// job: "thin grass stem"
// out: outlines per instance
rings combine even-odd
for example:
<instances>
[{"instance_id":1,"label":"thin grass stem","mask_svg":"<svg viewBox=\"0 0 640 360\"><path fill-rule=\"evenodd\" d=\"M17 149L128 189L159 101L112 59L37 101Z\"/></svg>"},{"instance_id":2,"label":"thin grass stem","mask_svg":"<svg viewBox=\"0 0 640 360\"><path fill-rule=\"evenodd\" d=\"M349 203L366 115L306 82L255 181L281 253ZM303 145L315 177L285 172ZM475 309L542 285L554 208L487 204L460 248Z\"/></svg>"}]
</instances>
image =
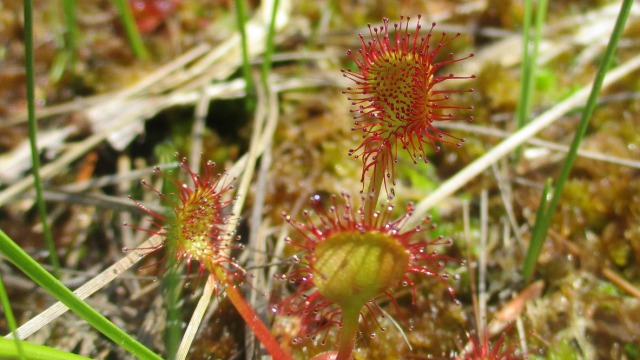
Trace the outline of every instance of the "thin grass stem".
<instances>
[{"instance_id":1,"label":"thin grass stem","mask_svg":"<svg viewBox=\"0 0 640 360\"><path fill-rule=\"evenodd\" d=\"M64 19L66 26L65 49L68 55L68 64L71 75L74 76L75 72L76 52L78 36L78 30L75 12L75 8L76 0L63 0L63 5Z\"/></svg>"},{"instance_id":2,"label":"thin grass stem","mask_svg":"<svg viewBox=\"0 0 640 360\"><path fill-rule=\"evenodd\" d=\"M526 280L532 275L536 262L543 245L543 237L538 234L543 228L539 227L533 227L529 248L525 258L523 269L523 276ZM541 197L538 209L536 215L536 219L541 219L544 215L545 211L547 208L547 202L549 197L552 184L552 180L547 178Z\"/></svg>"},{"instance_id":3,"label":"thin grass stem","mask_svg":"<svg viewBox=\"0 0 640 360\"><path fill-rule=\"evenodd\" d=\"M269 91L268 80L269 76L272 66L272 58L274 50L274 42L276 27L276 18L279 4L279 0L273 0L273 5L270 18L269 26L266 38L266 47L264 52L263 61L261 69L261 80L263 88Z\"/></svg>"},{"instance_id":4,"label":"thin grass stem","mask_svg":"<svg viewBox=\"0 0 640 360\"><path fill-rule=\"evenodd\" d=\"M142 41L142 39L130 8L128 4L125 0L113 0L114 3L119 13L121 21L124 27L125 32L135 56L142 60L147 60L149 57L148 53Z\"/></svg>"},{"instance_id":5,"label":"thin grass stem","mask_svg":"<svg viewBox=\"0 0 640 360\"><path fill-rule=\"evenodd\" d=\"M516 123L517 129L521 129L526 122L531 94L529 85L533 70L530 53L530 30L533 14L533 0L524 0L522 38L522 60L520 66L521 78L519 100L516 109Z\"/></svg>"},{"instance_id":6,"label":"thin grass stem","mask_svg":"<svg viewBox=\"0 0 640 360\"><path fill-rule=\"evenodd\" d=\"M624 0L617 18L614 28L595 77L586 105L582 113L582 116L563 166L557 179L555 187L547 209L544 210L543 216L537 217L534 226L531 244L538 244L536 250L530 246L527 254L527 258L531 257L537 261L540 252L549 227L563 191L566 182L569 177L573 164L577 156L577 152L581 142L584 137L590 120L597 104L597 99L603 84L605 76L613 59L619 41L622 35L633 1L634 0ZM535 266L524 274L527 281L531 281Z\"/></svg>"},{"instance_id":7,"label":"thin grass stem","mask_svg":"<svg viewBox=\"0 0 640 360\"><path fill-rule=\"evenodd\" d=\"M539 45L541 41L547 5L547 0L538 0L537 7L535 13L535 32L530 50L530 27L533 16L532 10L533 6L533 0L527 0L525 3L525 8L523 32L523 59L521 65L521 70L522 78L520 91L520 95L516 110L516 124L519 131L528 121L531 111L534 88L534 78L539 50ZM516 153L516 162L520 157L523 149L519 147Z\"/></svg>"},{"instance_id":8,"label":"thin grass stem","mask_svg":"<svg viewBox=\"0 0 640 360\"><path fill-rule=\"evenodd\" d=\"M245 3L244 0L235 0L236 10L236 19L241 41L242 65L242 71L246 86L245 89L247 95L246 100L246 107L247 113L251 113L255 107L255 102L254 98L255 92L255 86L253 82L253 78L251 72L251 65L249 57L248 42L246 30L246 23L247 19Z\"/></svg>"},{"instance_id":9,"label":"thin grass stem","mask_svg":"<svg viewBox=\"0 0 640 360\"><path fill-rule=\"evenodd\" d=\"M21 359L26 359L25 352L23 348L22 344L18 339L16 335L17 324L13 313L10 301L3 282L1 274L0 275L0 301L2 304L2 308L6 317L6 321L12 334L14 334L16 356Z\"/></svg>"},{"instance_id":10,"label":"thin grass stem","mask_svg":"<svg viewBox=\"0 0 640 360\"><path fill-rule=\"evenodd\" d=\"M43 198L42 181L40 174L40 168L39 153L37 143L37 125L35 111L35 86L33 38L33 4L32 0L24 0L24 35L26 82L29 136L32 165L32 170L33 182L35 190L37 207L42 225L43 233L49 253L50 262L54 269L54 274L59 274L60 268L60 263L51 231L49 226L46 205Z\"/></svg>"},{"instance_id":11,"label":"thin grass stem","mask_svg":"<svg viewBox=\"0 0 640 360\"><path fill-rule=\"evenodd\" d=\"M167 270L165 274L162 278L163 295L165 301L164 305L166 310L166 325L164 329L165 351L165 357L169 360L173 360L178 359L178 354L180 343L182 336L182 317L179 305L182 283L178 269L178 260L173 256L168 256L166 266ZM165 164L173 162L175 158L175 149L172 145L160 150L158 155L161 164ZM169 177L162 176L162 194L176 194L181 191ZM177 254L178 243L175 236L166 236L165 241L167 254ZM165 209L169 209L173 206L171 200L167 197L161 197L161 204ZM198 171L200 167L200 163L199 159L192 159L191 165L194 171ZM172 218L168 223L174 223L175 219L175 214L170 211L165 211L167 217Z\"/></svg>"},{"instance_id":12,"label":"thin grass stem","mask_svg":"<svg viewBox=\"0 0 640 360\"><path fill-rule=\"evenodd\" d=\"M485 334L487 319L487 247L489 227L489 208L488 191L484 188L481 193L480 230L480 243L478 249L478 305L480 322L477 325L479 338L483 338Z\"/></svg>"},{"instance_id":13,"label":"thin grass stem","mask_svg":"<svg viewBox=\"0 0 640 360\"><path fill-rule=\"evenodd\" d=\"M180 283L180 275L177 270L178 268L175 264L176 260L172 257L168 257L168 269L163 279L163 283L165 300L165 304L167 311L167 324L164 335L166 347L165 354L166 358L170 360L177 359L180 342L182 336L181 331L181 310L179 305L181 288ZM175 244L171 246L168 241L168 247L173 247L173 249L168 250L175 254Z\"/></svg>"}]
</instances>

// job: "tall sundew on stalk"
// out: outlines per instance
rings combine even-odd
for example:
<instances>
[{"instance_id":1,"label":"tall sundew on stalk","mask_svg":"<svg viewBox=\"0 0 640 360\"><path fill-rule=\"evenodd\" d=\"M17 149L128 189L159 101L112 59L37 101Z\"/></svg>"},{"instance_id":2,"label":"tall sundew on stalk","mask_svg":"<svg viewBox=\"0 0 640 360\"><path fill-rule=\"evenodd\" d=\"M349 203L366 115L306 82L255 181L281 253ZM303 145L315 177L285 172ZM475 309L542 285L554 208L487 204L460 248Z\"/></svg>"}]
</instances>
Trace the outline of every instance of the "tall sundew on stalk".
<instances>
[{"instance_id":1,"label":"tall sundew on stalk","mask_svg":"<svg viewBox=\"0 0 640 360\"><path fill-rule=\"evenodd\" d=\"M176 193L163 194L143 181L143 185L151 189L168 202L173 211L167 216L156 213L137 202L138 206L153 217L156 230L144 230L150 233L165 236L165 242L153 251L166 247L177 258L177 262L186 261L188 272L192 260L199 263L199 276L206 270L210 272L210 279L223 285L225 293L243 319L274 359L290 359L289 355L285 353L268 329L240 293L234 280L242 281L247 273L230 255L231 250L242 248L228 232L227 225L231 216L227 209L234 201L227 196L233 188L233 180L228 180L227 175L216 175L214 171L215 163L208 161L202 163L202 174L198 175L189 168L184 157L179 165L190 177L192 185L180 181L176 176L166 175L177 189ZM159 167L154 170L161 173Z\"/></svg>"},{"instance_id":2,"label":"tall sundew on stalk","mask_svg":"<svg viewBox=\"0 0 640 360\"><path fill-rule=\"evenodd\" d=\"M347 52L356 64L358 71L342 70L344 76L356 83L354 87L349 87L344 91L355 108L353 130L363 132L363 141L358 147L349 151L350 156L361 157L364 165L361 180L363 184L368 170L373 169L372 182L376 183L394 181L394 165L397 161L398 147L404 148L415 163L419 158L428 163L425 145L431 145L436 151L440 150L439 143L455 143L459 146L465 141L436 128L434 123L439 121L472 120L471 116L456 116L452 111L462 109L470 111L472 107L455 105L450 100L450 94L469 92L474 90L442 90L439 85L447 80L476 78L474 76L456 76L452 73L440 75L439 71L442 67L473 57L474 53L457 59L451 52L442 60L435 60L441 51L462 34L447 37L446 32L439 35L434 34L435 22L426 34L422 35L419 15L415 31L409 31L409 17L400 19L400 23L395 23L391 32L388 19L383 19L383 26L377 28L369 25L370 39L366 40L360 33L361 47L357 53Z\"/></svg>"},{"instance_id":3,"label":"tall sundew on stalk","mask_svg":"<svg viewBox=\"0 0 640 360\"><path fill-rule=\"evenodd\" d=\"M416 296L414 283L411 278L417 275L434 276L445 282L453 296L453 290L448 283L448 275L444 270L445 262L453 259L432 251L435 245L449 245L452 241L439 238L432 240L426 239L425 230L432 230L436 227L430 224L427 218L421 226L409 229L404 228L407 220L412 214L413 209L410 205L405 214L396 220L392 220L393 204L383 204L383 209L369 213L364 210L367 201L372 201L372 196L362 198L362 204L354 209L350 196L342 193L342 202L333 195L328 211L323 208L321 198L316 195L311 200L313 211L304 211L305 222L294 221L288 214L282 214L286 220L297 232L302 241L287 239L290 244L303 250L301 257L294 259L295 265L291 272L277 277L297 284L298 288L293 294L280 303L280 313L301 317L301 335L313 337L324 331L324 342L330 325L340 326L337 359L347 359L353 350L361 316L365 308L375 318L382 314L375 301L385 294L397 310L398 306L393 294L395 289L405 286L411 287L414 301Z\"/></svg>"},{"instance_id":4,"label":"tall sundew on stalk","mask_svg":"<svg viewBox=\"0 0 640 360\"><path fill-rule=\"evenodd\" d=\"M153 217L153 225L155 229L143 230L153 234L164 236L165 240L155 251L165 247L170 243L175 252L177 263L185 261L189 273L191 262L196 261L199 265L199 274L207 270L216 275L215 268L222 268L230 275L236 276L243 274L244 270L229 257L229 251L238 248L229 235L226 228L230 214L227 209L233 202L228 193L233 189L233 180L229 180L226 175L215 175L215 163L202 160L202 175L195 174L189 167L185 158L180 161L180 168L187 173L191 181L191 185L180 180L177 176L163 173L158 166L153 171L169 179L175 186L178 192L164 194L150 185L143 179L141 183L153 191L168 204L172 211L167 215L159 214L149 209L140 203L134 200L138 207Z\"/></svg>"}]
</instances>

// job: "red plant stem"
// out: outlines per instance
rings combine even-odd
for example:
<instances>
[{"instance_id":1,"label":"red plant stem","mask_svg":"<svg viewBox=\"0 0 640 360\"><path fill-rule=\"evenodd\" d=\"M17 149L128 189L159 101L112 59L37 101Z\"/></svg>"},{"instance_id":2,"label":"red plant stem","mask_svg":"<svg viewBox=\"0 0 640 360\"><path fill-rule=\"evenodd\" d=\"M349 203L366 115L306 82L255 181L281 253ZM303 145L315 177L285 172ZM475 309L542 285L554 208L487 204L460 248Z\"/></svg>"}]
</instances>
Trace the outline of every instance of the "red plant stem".
<instances>
[{"instance_id":1,"label":"red plant stem","mask_svg":"<svg viewBox=\"0 0 640 360\"><path fill-rule=\"evenodd\" d=\"M251 306L246 301L240 293L235 285L229 283L225 290L227 296L243 319L267 350L274 360L288 360L293 358L289 354L285 353L271 333L260 319Z\"/></svg>"}]
</instances>

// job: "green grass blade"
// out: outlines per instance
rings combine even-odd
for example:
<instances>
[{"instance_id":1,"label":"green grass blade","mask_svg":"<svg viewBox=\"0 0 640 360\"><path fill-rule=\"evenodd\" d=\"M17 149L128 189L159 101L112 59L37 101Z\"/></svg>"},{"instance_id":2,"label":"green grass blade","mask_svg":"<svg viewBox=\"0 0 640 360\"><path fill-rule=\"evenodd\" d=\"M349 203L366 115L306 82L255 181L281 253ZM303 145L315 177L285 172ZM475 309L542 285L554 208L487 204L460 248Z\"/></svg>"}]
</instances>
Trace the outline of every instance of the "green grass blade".
<instances>
[{"instance_id":1,"label":"green grass blade","mask_svg":"<svg viewBox=\"0 0 640 360\"><path fill-rule=\"evenodd\" d=\"M528 68L527 85L526 93L528 97L525 106L525 111L523 115L523 125L528 122L531 110L534 87L534 79L536 71L539 48L542 37L542 31L545 23L548 0L538 0L535 15L535 29L531 53L528 60L529 64Z\"/></svg>"},{"instance_id":2,"label":"green grass blade","mask_svg":"<svg viewBox=\"0 0 640 360\"><path fill-rule=\"evenodd\" d=\"M263 58L263 61L261 69L261 81L264 89L269 91L268 80L269 73L272 67L272 57L274 49L275 27L276 18L277 12L279 5L279 0L274 0L270 20L269 27L266 40L266 46Z\"/></svg>"},{"instance_id":3,"label":"green grass blade","mask_svg":"<svg viewBox=\"0 0 640 360\"><path fill-rule=\"evenodd\" d=\"M530 247L528 251L527 258L532 257L536 262L542 247L542 243L546 237L547 231L550 225L563 190L576 157L578 149L587 129L589 121L594 111L597 104L597 99L605 76L612 61L633 3L633 0L624 0L608 44L595 77L591 91L570 148L557 180L554 191L549 204L543 215L536 218ZM532 279L534 265L531 269L523 274L527 282ZM532 245L540 243L535 250Z\"/></svg>"},{"instance_id":4,"label":"green grass blade","mask_svg":"<svg viewBox=\"0 0 640 360\"><path fill-rule=\"evenodd\" d=\"M21 359L25 359L25 353L21 343L18 339L16 331L17 327L17 324L15 320L8 295L5 289L1 274L0 275L0 301L2 304L2 308L4 312L8 326L15 339L14 342L15 357L19 357Z\"/></svg>"},{"instance_id":5,"label":"green grass blade","mask_svg":"<svg viewBox=\"0 0 640 360\"><path fill-rule=\"evenodd\" d=\"M65 38L65 49L68 54L69 68L71 75L75 75L76 47L77 47L78 31L76 18L75 13L75 8L76 0L63 0L63 4L64 18L66 25L67 35Z\"/></svg>"},{"instance_id":6,"label":"green grass blade","mask_svg":"<svg viewBox=\"0 0 640 360\"><path fill-rule=\"evenodd\" d=\"M242 71L246 86L246 108L248 113L251 113L255 107L255 101L254 97L255 91L255 86L253 82L251 71L251 67L248 50L248 45L246 31L246 26L245 26L247 17L246 14L245 4L244 0L235 0L236 10L236 17L237 25L241 40L242 60Z\"/></svg>"},{"instance_id":7,"label":"green grass blade","mask_svg":"<svg viewBox=\"0 0 640 360\"><path fill-rule=\"evenodd\" d=\"M37 145L37 125L35 115L35 97L34 64L33 39L33 5L32 0L24 0L24 34L25 60L28 122L30 146L32 163L32 175L34 179L34 186L36 194L36 199L38 211L43 228L43 232L49 253L49 257L55 273L59 273L60 265L52 235L47 220L48 219L46 206L42 194L42 183L40 175L40 168L39 153Z\"/></svg>"},{"instance_id":8,"label":"green grass blade","mask_svg":"<svg viewBox=\"0 0 640 360\"><path fill-rule=\"evenodd\" d=\"M132 13L126 0L113 0L114 3L120 15L121 21L124 27L127 38L134 53L138 58L144 60L148 59L148 52L144 46Z\"/></svg>"},{"instance_id":9,"label":"green grass blade","mask_svg":"<svg viewBox=\"0 0 640 360\"><path fill-rule=\"evenodd\" d=\"M535 32L531 51L529 51L531 18L533 18L532 9L533 7L532 0L525 1L523 32L523 59L521 65L521 73L522 75L519 99L516 110L516 126L519 131L528 121L531 111L534 88L534 77L541 38L547 10L547 0L539 0L535 13ZM516 152L516 160L520 158L522 148L520 146Z\"/></svg>"},{"instance_id":10,"label":"green grass blade","mask_svg":"<svg viewBox=\"0 0 640 360\"><path fill-rule=\"evenodd\" d=\"M25 358L31 360L88 360L89 358L55 349L47 346L39 345L24 341L17 341L20 345L19 349L16 344L16 341L7 339L0 337L0 358L4 359L9 358L15 358L20 356L20 349L24 349Z\"/></svg>"},{"instance_id":11,"label":"green grass blade","mask_svg":"<svg viewBox=\"0 0 640 360\"><path fill-rule=\"evenodd\" d=\"M531 83L533 68L529 51L530 45L530 30L532 19L533 0L525 0L524 5L523 22L522 37L523 51L521 65L521 79L519 99L516 109L516 123L518 131L524 126L528 113L529 103L531 96L531 88L529 84Z\"/></svg>"},{"instance_id":12,"label":"green grass blade","mask_svg":"<svg viewBox=\"0 0 640 360\"><path fill-rule=\"evenodd\" d=\"M535 27L534 40L532 54L532 66L535 68L537 61L539 50L539 46L541 41L542 35L542 31L545 24L548 5L548 0L539 0L537 10L536 9ZM531 81L531 86L533 86L533 81Z\"/></svg>"},{"instance_id":13,"label":"green grass blade","mask_svg":"<svg viewBox=\"0 0 640 360\"><path fill-rule=\"evenodd\" d=\"M525 279L529 279L533 273L537 259L541 251L544 237L538 233L543 230L541 227L534 224L532 231L530 244L524 261L523 272L523 276ZM541 197L538 209L536 215L536 220L542 219L547 208L547 201L549 197L552 184L552 180L549 178L545 184Z\"/></svg>"},{"instance_id":14,"label":"green grass blade","mask_svg":"<svg viewBox=\"0 0 640 360\"><path fill-rule=\"evenodd\" d=\"M181 310L179 304L181 292L181 286L180 275L177 270L178 268L175 263L175 259L171 256L168 257L167 271L164 277L164 288L165 304L167 311L167 323L165 331L166 358L172 360L176 358L182 334L182 329ZM171 254L176 253L171 251ZM175 251L175 248L171 250Z\"/></svg>"},{"instance_id":15,"label":"green grass blade","mask_svg":"<svg viewBox=\"0 0 640 360\"><path fill-rule=\"evenodd\" d=\"M181 275L178 270L177 257L168 255L166 261L166 271L163 277L163 285L166 313L166 326L164 330L165 348L165 355L167 359L172 360L176 358L183 333L182 328L182 314L180 306L180 298L182 287ZM158 149L158 157L161 164L169 164L175 161L175 157L176 149L172 147ZM168 177L162 176L162 193L167 194L175 194L180 191L174 182ZM177 244L174 236L167 236L166 241L166 254L177 254ZM161 204L167 209L171 209L176 205L167 197L162 197ZM165 225L175 222L175 215L173 211L165 210L167 220ZM173 170L176 177L179 178L180 168L178 167ZM196 164L191 164L192 168L196 168Z\"/></svg>"},{"instance_id":16,"label":"green grass blade","mask_svg":"<svg viewBox=\"0 0 640 360\"><path fill-rule=\"evenodd\" d=\"M97 330L135 356L140 359L162 359L143 345L131 337L79 298L35 261L0 229L0 250L8 259L31 279Z\"/></svg>"}]
</instances>

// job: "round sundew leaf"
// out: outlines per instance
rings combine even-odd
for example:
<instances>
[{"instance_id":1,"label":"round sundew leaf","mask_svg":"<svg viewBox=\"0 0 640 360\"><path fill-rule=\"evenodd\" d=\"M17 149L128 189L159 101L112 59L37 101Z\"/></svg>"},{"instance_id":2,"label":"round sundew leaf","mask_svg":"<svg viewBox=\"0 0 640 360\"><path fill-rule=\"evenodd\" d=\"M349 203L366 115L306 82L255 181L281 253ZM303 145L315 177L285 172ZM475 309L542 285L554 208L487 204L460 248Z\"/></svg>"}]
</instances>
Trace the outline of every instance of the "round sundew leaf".
<instances>
[{"instance_id":1,"label":"round sundew leaf","mask_svg":"<svg viewBox=\"0 0 640 360\"><path fill-rule=\"evenodd\" d=\"M390 289L400 281L409 266L409 255L404 246L391 236L380 232L365 232L352 231L338 233L329 237L322 243L317 246L314 266L313 281L318 290L326 299L336 303L343 308L359 308L370 300Z\"/></svg>"},{"instance_id":2,"label":"round sundew leaf","mask_svg":"<svg viewBox=\"0 0 640 360\"><path fill-rule=\"evenodd\" d=\"M366 173L373 168L372 182L394 182L394 165L398 158L398 150L406 151L414 162L422 161L428 162L427 153L429 146L438 152L442 143L460 145L465 141L439 129L435 124L440 121L473 120L472 116L455 113L459 110L471 110L473 107L456 104L451 95L458 93L472 92L472 89L461 90L440 86L444 81L470 79L476 76L458 76L440 71L442 67L471 58L473 54L456 58L452 53L444 54L444 48L462 34L447 36L446 32L439 35L434 32L435 22L426 33L421 34L420 15L414 32L409 30L409 17L391 26L388 19L383 19L384 24L380 27L369 26L370 40L360 34L361 48L356 52L350 51L346 52L355 62L357 70L345 69L342 74L356 84L343 91L353 105L354 130L363 134L363 141L357 148L349 150L349 154L363 161L361 181L364 182Z\"/></svg>"}]
</instances>

